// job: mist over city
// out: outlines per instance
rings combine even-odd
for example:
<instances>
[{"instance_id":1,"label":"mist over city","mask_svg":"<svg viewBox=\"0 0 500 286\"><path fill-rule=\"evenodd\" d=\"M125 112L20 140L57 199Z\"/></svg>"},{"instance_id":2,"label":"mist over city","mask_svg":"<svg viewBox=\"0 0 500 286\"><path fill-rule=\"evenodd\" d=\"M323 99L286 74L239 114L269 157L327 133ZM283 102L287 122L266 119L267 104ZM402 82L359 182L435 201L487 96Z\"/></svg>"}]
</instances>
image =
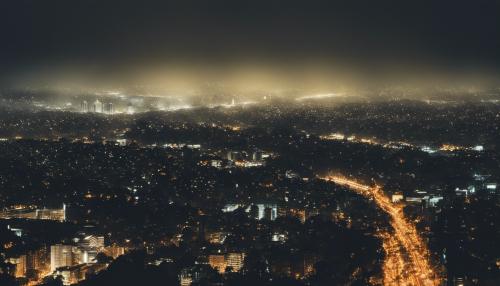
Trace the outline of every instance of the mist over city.
<instances>
[{"instance_id":1,"label":"mist over city","mask_svg":"<svg viewBox=\"0 0 500 286\"><path fill-rule=\"evenodd\" d=\"M0 3L0 286L223 285L313 286L332 285L445 286L500 285L500 15L500 1L221 1L107 1L19 0Z\"/></svg>"}]
</instances>

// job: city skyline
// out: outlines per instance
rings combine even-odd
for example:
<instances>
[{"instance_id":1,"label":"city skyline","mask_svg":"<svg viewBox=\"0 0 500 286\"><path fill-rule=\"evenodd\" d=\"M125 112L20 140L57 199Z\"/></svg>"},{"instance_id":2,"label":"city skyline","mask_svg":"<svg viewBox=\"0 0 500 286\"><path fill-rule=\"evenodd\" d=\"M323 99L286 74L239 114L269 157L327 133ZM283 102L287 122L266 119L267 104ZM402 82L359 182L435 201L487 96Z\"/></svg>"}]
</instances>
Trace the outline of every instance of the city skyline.
<instances>
[{"instance_id":1,"label":"city skyline","mask_svg":"<svg viewBox=\"0 0 500 286\"><path fill-rule=\"evenodd\" d=\"M444 1L329 1L123 0L19 0L0 3L0 238L0 286L153 286L157 285L204 286L456 286L500 286L500 30L500 2L496 0Z\"/></svg>"}]
</instances>

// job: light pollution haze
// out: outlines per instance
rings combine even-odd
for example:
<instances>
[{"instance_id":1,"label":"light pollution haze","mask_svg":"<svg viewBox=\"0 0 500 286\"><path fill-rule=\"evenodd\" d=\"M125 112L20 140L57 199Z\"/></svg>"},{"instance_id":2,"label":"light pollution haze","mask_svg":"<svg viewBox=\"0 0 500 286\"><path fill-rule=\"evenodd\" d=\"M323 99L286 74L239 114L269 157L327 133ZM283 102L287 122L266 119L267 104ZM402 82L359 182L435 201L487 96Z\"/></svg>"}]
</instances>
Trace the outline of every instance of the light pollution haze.
<instances>
[{"instance_id":1,"label":"light pollution haze","mask_svg":"<svg viewBox=\"0 0 500 286\"><path fill-rule=\"evenodd\" d=\"M145 85L188 93L207 83L215 83L236 91L299 89L313 92L324 90L398 84L418 85L466 85L497 84L500 64L500 1L363 1L139 1L95 1L24 0L3 2L0 11L0 30L3 43L0 47L0 77L2 86L80 86L88 88Z\"/></svg>"}]
</instances>

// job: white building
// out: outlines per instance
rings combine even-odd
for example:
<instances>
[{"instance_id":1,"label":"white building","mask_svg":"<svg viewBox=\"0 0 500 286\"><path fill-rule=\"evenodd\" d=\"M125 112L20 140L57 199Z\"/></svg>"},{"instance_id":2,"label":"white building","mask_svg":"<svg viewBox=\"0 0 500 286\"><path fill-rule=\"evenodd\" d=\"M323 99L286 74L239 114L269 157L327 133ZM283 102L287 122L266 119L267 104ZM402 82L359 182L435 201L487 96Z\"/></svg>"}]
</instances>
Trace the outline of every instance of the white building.
<instances>
[{"instance_id":1,"label":"white building","mask_svg":"<svg viewBox=\"0 0 500 286\"><path fill-rule=\"evenodd\" d=\"M98 100L96 100L93 104L93 112L99 113L103 113L103 103Z\"/></svg>"}]
</instances>

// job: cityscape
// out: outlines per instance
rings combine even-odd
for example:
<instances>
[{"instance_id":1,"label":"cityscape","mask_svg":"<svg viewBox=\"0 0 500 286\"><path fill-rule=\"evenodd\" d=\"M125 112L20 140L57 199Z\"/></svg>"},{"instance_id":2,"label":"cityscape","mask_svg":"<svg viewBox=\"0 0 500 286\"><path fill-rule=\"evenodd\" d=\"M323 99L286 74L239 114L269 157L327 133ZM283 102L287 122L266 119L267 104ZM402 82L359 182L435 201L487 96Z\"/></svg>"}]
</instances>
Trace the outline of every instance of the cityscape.
<instances>
[{"instance_id":1,"label":"cityscape","mask_svg":"<svg viewBox=\"0 0 500 286\"><path fill-rule=\"evenodd\" d=\"M321 286L325 285L449 286L500 285L500 14L500 8L495 1L427 3L344 3L340 1L255 1L160 1L26 1L6 4L0 11L0 32L5 42L0 49L0 286L60 286L163 285L200 286L262 285Z\"/></svg>"},{"instance_id":2,"label":"cityscape","mask_svg":"<svg viewBox=\"0 0 500 286\"><path fill-rule=\"evenodd\" d=\"M26 112L5 109L1 116L2 134L1 210L3 273L15 285L51 285L57 281L64 285L110 285L119 281L154 281L166 279L171 285L230 284L234 283L294 285L350 284L395 285L494 285L500 277L500 253L495 239L498 234L500 166L498 151L500 119L500 105L495 102L452 101L438 104L406 99L366 103L352 102L330 105L330 101L285 104L263 101L249 106L228 101L227 105L212 107L197 106L173 111L116 112L110 113L81 109L70 111L39 110ZM413 128L398 129L402 123Z\"/></svg>"}]
</instances>

